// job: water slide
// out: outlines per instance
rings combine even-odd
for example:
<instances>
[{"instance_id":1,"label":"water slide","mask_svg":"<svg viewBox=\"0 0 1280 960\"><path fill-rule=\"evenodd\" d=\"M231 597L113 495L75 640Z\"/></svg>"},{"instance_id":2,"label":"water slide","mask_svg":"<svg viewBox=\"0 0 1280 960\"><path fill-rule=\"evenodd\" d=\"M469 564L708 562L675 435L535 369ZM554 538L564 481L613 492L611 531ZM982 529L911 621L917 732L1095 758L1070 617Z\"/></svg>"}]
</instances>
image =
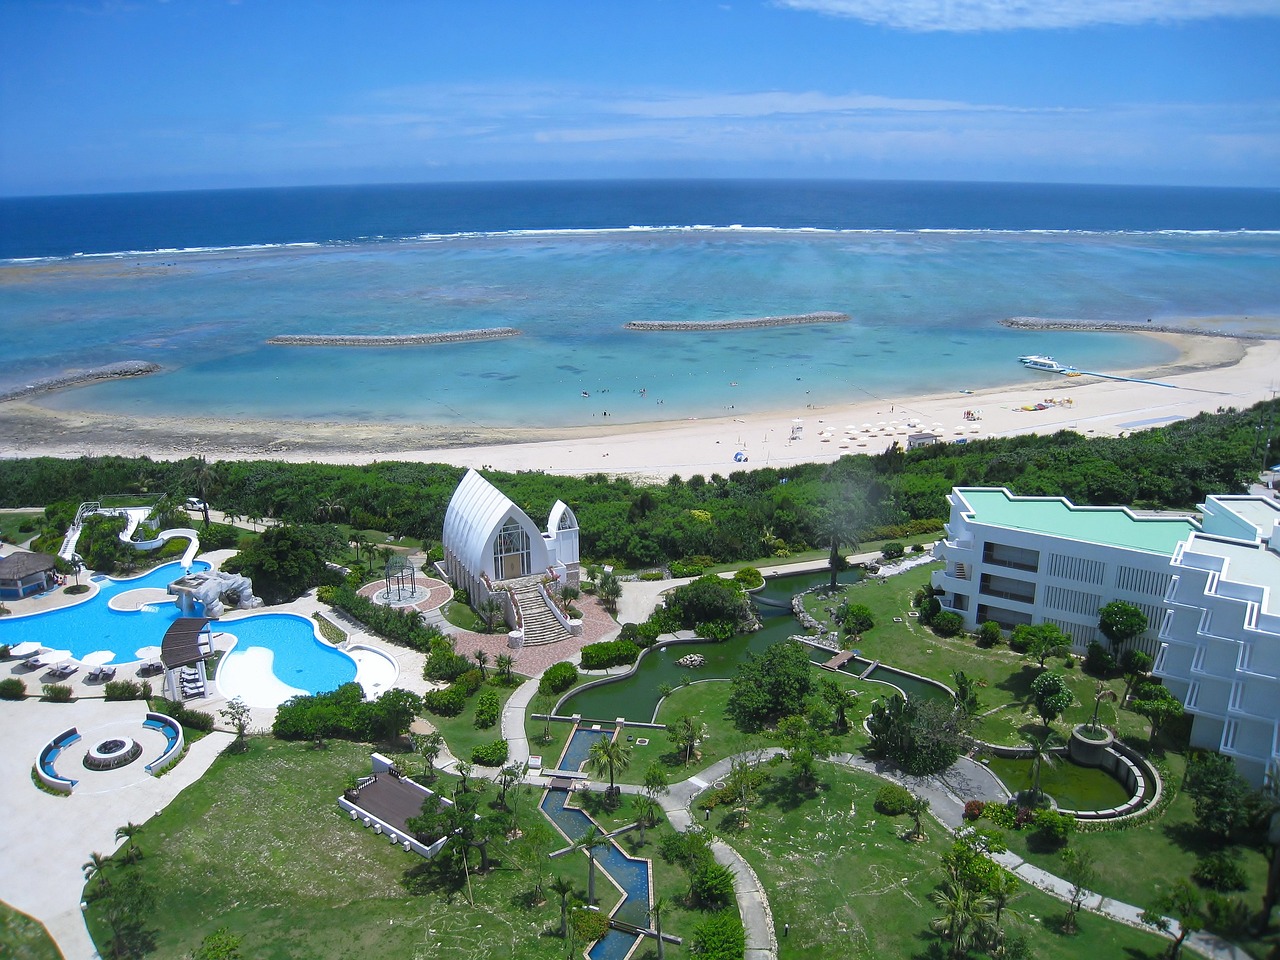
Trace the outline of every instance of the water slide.
<instances>
[{"instance_id":1,"label":"water slide","mask_svg":"<svg viewBox=\"0 0 1280 960\"><path fill-rule=\"evenodd\" d=\"M64 539L59 555L69 561L75 556L75 550L85 517L95 513L126 517L126 526L119 536L121 541L136 549L151 550L163 546L169 539L186 538L191 542L180 560L184 570L189 570L199 549L198 532L192 528L172 528L158 532L152 540L134 541L133 536L139 526L151 512L150 507L120 508L104 508L98 503L81 504L72 526Z\"/></svg>"}]
</instances>

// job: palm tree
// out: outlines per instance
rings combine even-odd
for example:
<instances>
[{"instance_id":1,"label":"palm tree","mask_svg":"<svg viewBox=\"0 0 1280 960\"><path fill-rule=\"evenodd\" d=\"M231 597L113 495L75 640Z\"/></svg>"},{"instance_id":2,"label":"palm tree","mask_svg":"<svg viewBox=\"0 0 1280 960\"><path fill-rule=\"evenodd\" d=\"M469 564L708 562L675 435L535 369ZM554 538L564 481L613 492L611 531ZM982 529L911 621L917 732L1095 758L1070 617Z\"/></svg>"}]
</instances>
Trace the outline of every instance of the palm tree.
<instances>
[{"instance_id":1,"label":"palm tree","mask_svg":"<svg viewBox=\"0 0 1280 960\"><path fill-rule=\"evenodd\" d=\"M662 913L665 908L665 898L659 898L653 904L649 911L649 914L654 925L654 930L656 934L657 946L657 954L658 960L664 960L664 942L662 936Z\"/></svg>"},{"instance_id":2,"label":"palm tree","mask_svg":"<svg viewBox=\"0 0 1280 960\"><path fill-rule=\"evenodd\" d=\"M622 585L616 574L610 571L601 573L596 593L609 612L616 613L619 600L622 594Z\"/></svg>"},{"instance_id":3,"label":"palm tree","mask_svg":"<svg viewBox=\"0 0 1280 960\"><path fill-rule=\"evenodd\" d=\"M931 804L928 799L914 794L906 811L914 818L914 828L911 838L917 840L923 839L924 835L922 823L922 817L930 808Z\"/></svg>"},{"instance_id":4,"label":"palm tree","mask_svg":"<svg viewBox=\"0 0 1280 960\"><path fill-rule=\"evenodd\" d=\"M1032 796L1033 802L1038 802L1042 796L1040 786L1042 766L1046 764L1052 766L1056 761L1049 745L1052 738L1051 732L1038 736L1030 732L1025 732L1021 735L1023 740L1032 750L1031 756L1032 766Z\"/></svg>"},{"instance_id":5,"label":"palm tree","mask_svg":"<svg viewBox=\"0 0 1280 960\"><path fill-rule=\"evenodd\" d=\"M345 507L341 498L326 496L319 500L317 506L317 513L322 520L329 522L344 515L345 513Z\"/></svg>"},{"instance_id":6,"label":"palm tree","mask_svg":"<svg viewBox=\"0 0 1280 960\"><path fill-rule=\"evenodd\" d=\"M214 479L213 469L204 456L200 456L193 462L190 472L192 482L199 496L204 528L210 525L208 501L210 492Z\"/></svg>"},{"instance_id":7,"label":"palm tree","mask_svg":"<svg viewBox=\"0 0 1280 960\"><path fill-rule=\"evenodd\" d=\"M971 945L981 939L992 927L994 920L994 910L992 898L986 894L973 891L966 886L947 880L941 888L932 894L932 899L943 911L943 915L932 920L931 928L949 941L951 946L950 956L955 960L962 960Z\"/></svg>"},{"instance_id":8,"label":"palm tree","mask_svg":"<svg viewBox=\"0 0 1280 960\"><path fill-rule=\"evenodd\" d=\"M1109 702L1113 703L1117 702L1119 698L1115 691L1107 687L1103 680L1098 680L1095 695L1095 706L1091 720L1089 725L1091 729L1096 730L1098 726L1097 720L1101 702Z\"/></svg>"},{"instance_id":9,"label":"palm tree","mask_svg":"<svg viewBox=\"0 0 1280 960\"><path fill-rule=\"evenodd\" d=\"M474 656L475 660L479 667L483 679L487 679L487 675L486 668L489 662L489 656L483 649L476 649Z\"/></svg>"},{"instance_id":10,"label":"palm tree","mask_svg":"<svg viewBox=\"0 0 1280 960\"><path fill-rule=\"evenodd\" d=\"M684 765L691 763L694 748L705 733L706 727L695 715L684 715L668 726L668 732L674 744L679 748L683 749L685 754Z\"/></svg>"},{"instance_id":11,"label":"palm tree","mask_svg":"<svg viewBox=\"0 0 1280 960\"><path fill-rule=\"evenodd\" d=\"M567 938L568 898L573 893L573 887L570 881L558 874L549 885L549 889L560 898L560 938Z\"/></svg>"},{"instance_id":12,"label":"palm tree","mask_svg":"<svg viewBox=\"0 0 1280 960\"><path fill-rule=\"evenodd\" d=\"M998 926L1001 920L1002 913L1015 898L1020 886L1018 879L1008 871L1001 869L988 886L988 891L992 899L995 910L994 922Z\"/></svg>"},{"instance_id":13,"label":"palm tree","mask_svg":"<svg viewBox=\"0 0 1280 960\"><path fill-rule=\"evenodd\" d=\"M594 850L598 847L611 843L610 839L601 832L599 827L593 824L585 834L574 843L573 848L584 850L589 858L588 889L588 905L593 906L596 902L594 891L596 868L596 861Z\"/></svg>"},{"instance_id":14,"label":"palm tree","mask_svg":"<svg viewBox=\"0 0 1280 960\"><path fill-rule=\"evenodd\" d=\"M110 884L106 872L106 868L111 862L109 858L98 852L92 852L89 861L83 864L82 868L87 883L96 875L99 879L99 883L104 893L110 889Z\"/></svg>"},{"instance_id":15,"label":"palm tree","mask_svg":"<svg viewBox=\"0 0 1280 960\"><path fill-rule=\"evenodd\" d=\"M829 546L830 591L836 591L838 573L842 566L841 548L846 545L855 551L858 545L856 509L849 497L849 490L841 488L836 490L819 516L819 528L821 540Z\"/></svg>"},{"instance_id":16,"label":"palm tree","mask_svg":"<svg viewBox=\"0 0 1280 960\"><path fill-rule=\"evenodd\" d=\"M504 606L502 602L497 596L491 595L481 602L477 608L477 612L485 623L487 632L494 632L497 623L504 611Z\"/></svg>"},{"instance_id":17,"label":"palm tree","mask_svg":"<svg viewBox=\"0 0 1280 960\"><path fill-rule=\"evenodd\" d=\"M588 770L598 775L607 771L609 778L609 787L606 796L612 797L618 793L615 783L615 773L629 769L631 759L631 747L624 742L607 737L596 740L590 748L587 763Z\"/></svg>"},{"instance_id":18,"label":"palm tree","mask_svg":"<svg viewBox=\"0 0 1280 960\"><path fill-rule=\"evenodd\" d=\"M495 661L496 667L503 678L509 682L512 678L512 670L516 659L512 656L504 653L497 656Z\"/></svg>"},{"instance_id":19,"label":"palm tree","mask_svg":"<svg viewBox=\"0 0 1280 960\"><path fill-rule=\"evenodd\" d=\"M117 828L115 835L116 840L127 839L126 858L129 862L133 862L141 856L141 849L136 847L134 843L134 837L141 829L141 825L129 821L125 826Z\"/></svg>"}]
</instances>

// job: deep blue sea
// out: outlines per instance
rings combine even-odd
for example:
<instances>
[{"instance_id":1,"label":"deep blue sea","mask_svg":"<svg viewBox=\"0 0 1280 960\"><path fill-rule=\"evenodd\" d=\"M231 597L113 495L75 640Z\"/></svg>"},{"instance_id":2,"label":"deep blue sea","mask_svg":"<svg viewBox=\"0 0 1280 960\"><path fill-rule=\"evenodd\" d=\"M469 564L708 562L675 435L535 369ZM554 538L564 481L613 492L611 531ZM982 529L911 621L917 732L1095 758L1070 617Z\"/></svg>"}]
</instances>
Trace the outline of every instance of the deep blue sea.
<instances>
[{"instance_id":1,"label":"deep blue sea","mask_svg":"<svg viewBox=\"0 0 1280 960\"><path fill-rule=\"evenodd\" d=\"M124 359L155 360L159 375L47 394L39 402L61 408L239 418L285 418L511 426L590 424L601 416L636 422L782 408L1041 380L1015 364L1020 353L1046 352L1088 370L1131 368L1170 360L1170 347L1130 335L1010 331L997 322L1008 316L1175 323L1246 333L1275 333L1280 315L1280 190L896 182L718 181L594 181L299 188L38 198L0 198L0 332L9 348L0 370L0 392L34 380ZM264 343L273 334L429 333L496 326L516 327L523 335L508 340L400 348L280 347ZM732 319L814 311L847 312L849 324L693 333L635 333L621 329L627 321Z\"/></svg>"}]
</instances>

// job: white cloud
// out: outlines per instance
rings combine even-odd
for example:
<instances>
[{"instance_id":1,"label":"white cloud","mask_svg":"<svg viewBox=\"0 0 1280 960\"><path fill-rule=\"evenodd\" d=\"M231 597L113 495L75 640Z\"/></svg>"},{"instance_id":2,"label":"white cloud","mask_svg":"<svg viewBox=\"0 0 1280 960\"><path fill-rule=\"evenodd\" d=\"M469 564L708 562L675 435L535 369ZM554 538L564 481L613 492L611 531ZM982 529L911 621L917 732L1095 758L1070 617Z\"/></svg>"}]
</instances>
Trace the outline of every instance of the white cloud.
<instances>
[{"instance_id":1,"label":"white cloud","mask_svg":"<svg viewBox=\"0 0 1280 960\"><path fill-rule=\"evenodd\" d=\"M863 21L870 24L918 32L944 31L963 32L1077 28L1099 25L1135 25L1149 23L1171 23L1228 17L1280 17L1280 0L774 0L781 6Z\"/></svg>"}]
</instances>

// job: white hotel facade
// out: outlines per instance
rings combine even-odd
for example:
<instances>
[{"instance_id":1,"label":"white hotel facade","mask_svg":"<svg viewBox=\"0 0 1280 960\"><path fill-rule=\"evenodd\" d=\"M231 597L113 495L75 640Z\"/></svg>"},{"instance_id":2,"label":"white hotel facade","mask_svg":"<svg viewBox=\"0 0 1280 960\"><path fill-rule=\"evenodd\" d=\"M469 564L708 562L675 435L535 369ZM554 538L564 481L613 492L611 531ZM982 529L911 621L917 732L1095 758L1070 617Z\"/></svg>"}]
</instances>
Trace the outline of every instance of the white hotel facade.
<instances>
[{"instance_id":1,"label":"white hotel facade","mask_svg":"<svg viewBox=\"0 0 1280 960\"><path fill-rule=\"evenodd\" d=\"M1097 629L1098 609L1114 599L1136 604L1151 624L1136 645L1156 658L1155 671L1194 717L1191 744L1232 755L1240 772L1255 784L1280 773L1280 505L1262 496L1213 496L1202 505L1200 519L1171 515L1143 516L1121 507L1079 507L1062 498L1017 497L1000 488L956 488L949 496L951 511L945 538L934 550L946 566L932 578L944 608L960 614L969 630L991 619L1007 630L1020 624L1053 623L1072 637L1075 651L1082 652L1090 641L1106 642Z\"/></svg>"}]
</instances>

